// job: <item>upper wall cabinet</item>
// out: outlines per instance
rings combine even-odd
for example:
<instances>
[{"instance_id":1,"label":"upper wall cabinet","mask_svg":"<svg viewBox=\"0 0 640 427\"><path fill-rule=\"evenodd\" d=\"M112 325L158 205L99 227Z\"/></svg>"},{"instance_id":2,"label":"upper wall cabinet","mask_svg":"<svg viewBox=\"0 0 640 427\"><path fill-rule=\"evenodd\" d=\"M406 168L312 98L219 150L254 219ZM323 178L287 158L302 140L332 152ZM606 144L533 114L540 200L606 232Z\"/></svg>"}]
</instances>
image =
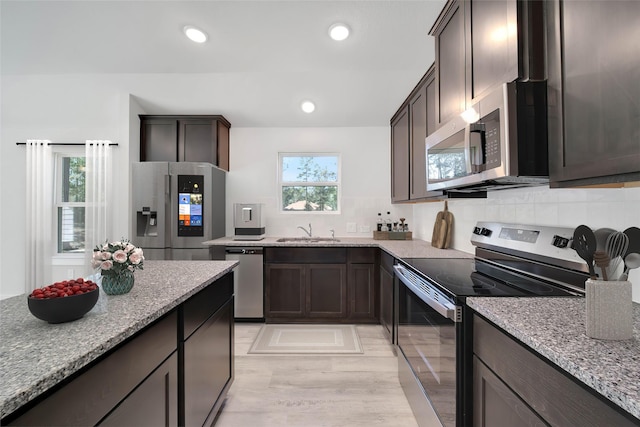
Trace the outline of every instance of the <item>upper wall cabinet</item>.
<instances>
[{"instance_id":1,"label":"upper wall cabinet","mask_svg":"<svg viewBox=\"0 0 640 427\"><path fill-rule=\"evenodd\" d=\"M225 170L229 170L229 133L230 123L222 116L217 115L183 116L140 115L141 127L140 161L200 162L207 162L215 165Z\"/></svg>"},{"instance_id":2,"label":"upper wall cabinet","mask_svg":"<svg viewBox=\"0 0 640 427\"><path fill-rule=\"evenodd\" d=\"M436 129L436 110L435 65L432 65L396 113L391 120L391 140L392 202L406 202L435 200L454 197L486 197L486 192L470 193L447 193L443 191L427 191L425 138Z\"/></svg>"},{"instance_id":3,"label":"upper wall cabinet","mask_svg":"<svg viewBox=\"0 0 640 427\"><path fill-rule=\"evenodd\" d=\"M429 33L435 37L436 50L436 122L438 127L446 123L456 115L464 111L469 104L501 84L517 80L543 80L545 67L544 54L544 7L542 1L494 0L450 0L445 6Z\"/></svg>"},{"instance_id":4,"label":"upper wall cabinet","mask_svg":"<svg viewBox=\"0 0 640 427\"><path fill-rule=\"evenodd\" d=\"M547 3L547 30L549 54L549 77L548 81L550 174L551 187L568 187L640 180L640 45L638 39L640 20L640 1L612 1L596 0L587 2L555 0Z\"/></svg>"}]
</instances>

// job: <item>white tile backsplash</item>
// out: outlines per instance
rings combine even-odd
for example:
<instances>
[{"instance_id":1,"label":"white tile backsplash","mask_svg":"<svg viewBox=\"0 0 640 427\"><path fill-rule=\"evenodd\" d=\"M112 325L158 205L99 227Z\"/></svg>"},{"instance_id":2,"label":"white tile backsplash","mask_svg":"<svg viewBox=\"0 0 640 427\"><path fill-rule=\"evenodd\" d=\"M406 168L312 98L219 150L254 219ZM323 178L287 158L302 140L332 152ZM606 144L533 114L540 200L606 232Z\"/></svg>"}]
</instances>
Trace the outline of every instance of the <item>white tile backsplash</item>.
<instances>
[{"instance_id":1,"label":"white tile backsplash","mask_svg":"<svg viewBox=\"0 0 640 427\"><path fill-rule=\"evenodd\" d=\"M454 215L455 226L453 238L453 248L470 253L475 251L469 240L471 232L477 221L498 221L515 223L569 227L585 224L593 228L609 227L622 231L631 226L640 227L640 187L609 189L551 189L547 187L533 187L489 192L487 199L449 199L449 209ZM430 241L436 214L443 208L443 203L422 203L413 206L414 223L412 228L418 237ZM633 295L634 301L640 302L640 270L636 270L629 276L634 286Z\"/></svg>"}]
</instances>

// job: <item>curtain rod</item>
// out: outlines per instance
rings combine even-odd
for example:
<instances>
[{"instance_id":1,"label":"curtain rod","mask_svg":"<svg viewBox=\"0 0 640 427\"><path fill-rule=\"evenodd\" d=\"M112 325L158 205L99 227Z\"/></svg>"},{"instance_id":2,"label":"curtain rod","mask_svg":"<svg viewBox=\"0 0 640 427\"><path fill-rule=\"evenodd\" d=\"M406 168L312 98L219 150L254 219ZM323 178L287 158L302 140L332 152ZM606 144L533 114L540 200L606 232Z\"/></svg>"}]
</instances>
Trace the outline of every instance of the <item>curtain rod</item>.
<instances>
[{"instance_id":1,"label":"curtain rod","mask_svg":"<svg viewBox=\"0 0 640 427\"><path fill-rule=\"evenodd\" d=\"M85 145L85 143L52 143L54 142L47 144L49 145L57 145L68 146L81 145ZM27 143L25 142L16 142L16 145L27 145ZM116 143L110 143L107 145L112 146L117 146L120 144ZM89 144L92 145L94 144Z\"/></svg>"}]
</instances>

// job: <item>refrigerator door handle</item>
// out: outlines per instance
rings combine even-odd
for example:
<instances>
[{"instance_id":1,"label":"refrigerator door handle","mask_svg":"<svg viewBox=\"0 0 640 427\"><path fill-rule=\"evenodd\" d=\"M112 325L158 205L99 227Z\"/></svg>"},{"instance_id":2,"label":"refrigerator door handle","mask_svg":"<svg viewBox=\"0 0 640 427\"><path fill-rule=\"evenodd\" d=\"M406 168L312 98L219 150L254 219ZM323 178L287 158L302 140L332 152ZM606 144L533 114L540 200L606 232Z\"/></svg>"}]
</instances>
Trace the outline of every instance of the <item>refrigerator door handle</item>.
<instances>
[{"instance_id":1,"label":"refrigerator door handle","mask_svg":"<svg viewBox=\"0 0 640 427\"><path fill-rule=\"evenodd\" d=\"M165 196L169 201L169 197L171 193L171 175L165 175Z\"/></svg>"}]
</instances>

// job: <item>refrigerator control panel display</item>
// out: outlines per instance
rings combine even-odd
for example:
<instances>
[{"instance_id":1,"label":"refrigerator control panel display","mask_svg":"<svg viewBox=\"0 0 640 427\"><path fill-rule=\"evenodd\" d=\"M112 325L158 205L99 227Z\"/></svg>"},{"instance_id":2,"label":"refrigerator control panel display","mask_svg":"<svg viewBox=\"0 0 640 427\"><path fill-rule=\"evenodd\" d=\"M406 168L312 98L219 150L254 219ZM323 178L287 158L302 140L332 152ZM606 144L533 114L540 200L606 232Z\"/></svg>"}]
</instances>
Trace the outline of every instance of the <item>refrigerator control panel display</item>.
<instances>
[{"instance_id":1,"label":"refrigerator control panel display","mask_svg":"<svg viewBox=\"0 0 640 427\"><path fill-rule=\"evenodd\" d=\"M178 236L203 236L203 217L204 177L201 175L178 175Z\"/></svg>"}]
</instances>

